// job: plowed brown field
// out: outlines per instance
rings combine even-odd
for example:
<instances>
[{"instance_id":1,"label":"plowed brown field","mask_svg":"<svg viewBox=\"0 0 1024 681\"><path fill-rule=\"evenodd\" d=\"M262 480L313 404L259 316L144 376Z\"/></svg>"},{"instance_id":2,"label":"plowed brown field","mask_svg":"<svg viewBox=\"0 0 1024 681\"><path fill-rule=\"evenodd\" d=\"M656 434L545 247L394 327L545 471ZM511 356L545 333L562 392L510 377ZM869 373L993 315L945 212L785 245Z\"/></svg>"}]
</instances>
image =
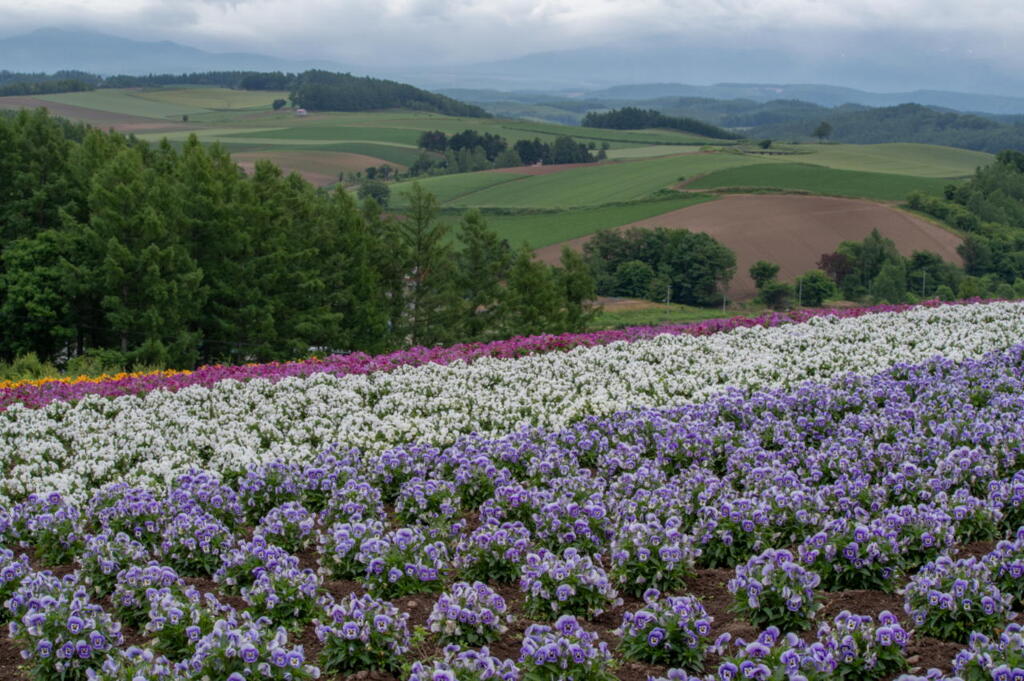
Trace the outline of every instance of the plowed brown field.
<instances>
[{"instance_id":1,"label":"plowed brown field","mask_svg":"<svg viewBox=\"0 0 1024 681\"><path fill-rule=\"evenodd\" d=\"M252 173L257 160L269 160L286 172L296 172L309 182L319 187L327 186L338 182L340 171L353 172L362 171L371 166L379 166L386 163L399 170L406 170L405 166L367 155L345 152L283 150L233 153L232 158L248 173Z\"/></svg>"},{"instance_id":2,"label":"plowed brown field","mask_svg":"<svg viewBox=\"0 0 1024 681\"><path fill-rule=\"evenodd\" d=\"M757 293L748 273L750 266L760 259L780 264L780 280L789 281L815 266L822 254L834 251L842 241L861 241L874 229L895 242L897 248L904 256L918 250L934 252L949 262L962 265L962 260L955 249L962 242L959 237L925 220L888 205L864 200L809 196L775 195L733 195L660 215L617 228L626 229L631 226L660 227L707 233L735 252L737 261L736 273L729 287L729 297L735 300L750 299ZM592 237L586 236L539 249L535 252L540 261L557 264L563 245L578 250Z\"/></svg>"},{"instance_id":3,"label":"plowed brown field","mask_svg":"<svg viewBox=\"0 0 1024 681\"><path fill-rule=\"evenodd\" d=\"M189 126L173 122L124 114L109 112L52 102L29 96L0 97L0 109L33 109L41 107L48 109L52 115L66 118L71 121L82 122L103 130L112 129L122 132L132 132L136 133L174 131L188 128Z\"/></svg>"}]
</instances>

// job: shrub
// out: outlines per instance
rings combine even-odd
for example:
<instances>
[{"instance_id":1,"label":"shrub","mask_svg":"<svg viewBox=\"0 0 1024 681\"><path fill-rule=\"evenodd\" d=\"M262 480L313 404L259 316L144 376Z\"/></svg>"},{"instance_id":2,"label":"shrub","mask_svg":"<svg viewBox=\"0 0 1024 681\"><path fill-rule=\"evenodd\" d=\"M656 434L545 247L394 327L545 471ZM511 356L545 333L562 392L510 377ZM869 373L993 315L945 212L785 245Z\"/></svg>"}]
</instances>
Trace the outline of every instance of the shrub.
<instances>
[{"instance_id":1,"label":"shrub","mask_svg":"<svg viewBox=\"0 0 1024 681\"><path fill-rule=\"evenodd\" d=\"M446 592L441 595L433 608L427 621L427 626L430 631L438 634L440 640L444 643L450 643L477 646L495 641L508 629L507 625L512 619L503 597L481 582L457 582Z\"/></svg>"},{"instance_id":2,"label":"shrub","mask_svg":"<svg viewBox=\"0 0 1024 681\"><path fill-rule=\"evenodd\" d=\"M626 612L617 633L622 637L621 650L626 658L681 668L686 670L699 672L703 670L703 660L708 644L712 619L696 597L660 597L660 593L654 588L644 594L645 607L635 612Z\"/></svg>"},{"instance_id":3,"label":"shrub","mask_svg":"<svg viewBox=\"0 0 1024 681\"><path fill-rule=\"evenodd\" d=\"M612 657L606 643L599 640L596 634L583 629L574 617L565 614L556 621L554 627L534 623L526 630L518 663L523 676L523 681L562 681L569 678L575 681L612 681L616 678L611 670Z\"/></svg>"},{"instance_id":4,"label":"shrub","mask_svg":"<svg viewBox=\"0 0 1024 681\"><path fill-rule=\"evenodd\" d=\"M493 520L482 525L460 540L456 547L454 562L462 576L468 579L504 583L511 583L520 578L522 564L531 546L531 532L520 522L500 522Z\"/></svg>"},{"instance_id":5,"label":"shrub","mask_svg":"<svg viewBox=\"0 0 1024 681\"><path fill-rule=\"evenodd\" d=\"M924 566L910 581L905 590L905 610L911 617L918 632L944 640L967 643L972 632L993 635L1004 628L1013 616L1011 609L1012 597L1000 591L994 583L988 566L972 557L955 561L946 556L941 557Z\"/></svg>"},{"instance_id":6,"label":"shrub","mask_svg":"<svg viewBox=\"0 0 1024 681\"><path fill-rule=\"evenodd\" d=\"M412 663L407 681L517 681L519 677L519 669L512 660L501 660L491 655L486 645L478 650L464 650L456 645L445 646L443 659L429 663L418 661Z\"/></svg>"},{"instance_id":7,"label":"shrub","mask_svg":"<svg viewBox=\"0 0 1024 681\"><path fill-rule=\"evenodd\" d=\"M315 632L323 647L320 660L323 671L330 674L349 674L365 670L377 670L397 673L402 667L404 656L409 650L410 638L407 626L408 615L401 612L389 602L378 600L369 595L361 596L350 594L347 598L327 609L327 623L315 622Z\"/></svg>"},{"instance_id":8,"label":"shrub","mask_svg":"<svg viewBox=\"0 0 1024 681\"><path fill-rule=\"evenodd\" d=\"M357 559L362 541L371 538L379 538L385 534L385 525L378 520L360 521L357 516L350 522L339 522L320 532L317 549L319 554L319 571L321 575L336 579L354 579L365 573L366 566Z\"/></svg>"},{"instance_id":9,"label":"shrub","mask_svg":"<svg viewBox=\"0 0 1024 681\"><path fill-rule=\"evenodd\" d=\"M679 588L693 572L694 563L701 551L693 546L692 539L679 531L680 520L677 516L664 523L652 517L645 522L629 523L617 531L610 550L611 566L609 573L614 584L630 595L640 596L650 589L669 591Z\"/></svg>"},{"instance_id":10,"label":"shrub","mask_svg":"<svg viewBox=\"0 0 1024 681\"><path fill-rule=\"evenodd\" d=\"M729 581L728 588L734 595L734 611L756 627L775 626L784 631L798 631L808 628L820 605L813 591L820 583L820 576L794 562L792 554L785 550L769 549L749 559L745 565L737 566L735 578Z\"/></svg>"},{"instance_id":11,"label":"shrub","mask_svg":"<svg viewBox=\"0 0 1024 681\"><path fill-rule=\"evenodd\" d=\"M443 580L449 568L448 548L441 542L430 542L421 529L413 527L402 527L381 537L371 537L362 542L356 558L364 567L362 581L370 592L379 597L386 598L418 593L439 592L443 587Z\"/></svg>"},{"instance_id":12,"label":"shrub","mask_svg":"<svg viewBox=\"0 0 1024 681\"><path fill-rule=\"evenodd\" d=\"M254 530L254 536L263 536L267 542L278 546L292 553L303 550L313 542L316 523L315 516L307 510L298 502L286 502L268 512L261 520Z\"/></svg>"},{"instance_id":13,"label":"shrub","mask_svg":"<svg viewBox=\"0 0 1024 681\"><path fill-rule=\"evenodd\" d=\"M583 555L571 548L566 550L561 557L542 549L540 553L529 554L523 567L520 588L526 594L525 609L530 616L538 618L549 618L553 616L567 614L591 618L598 616L607 608L620 604L621 600L604 571L591 556Z\"/></svg>"}]
</instances>

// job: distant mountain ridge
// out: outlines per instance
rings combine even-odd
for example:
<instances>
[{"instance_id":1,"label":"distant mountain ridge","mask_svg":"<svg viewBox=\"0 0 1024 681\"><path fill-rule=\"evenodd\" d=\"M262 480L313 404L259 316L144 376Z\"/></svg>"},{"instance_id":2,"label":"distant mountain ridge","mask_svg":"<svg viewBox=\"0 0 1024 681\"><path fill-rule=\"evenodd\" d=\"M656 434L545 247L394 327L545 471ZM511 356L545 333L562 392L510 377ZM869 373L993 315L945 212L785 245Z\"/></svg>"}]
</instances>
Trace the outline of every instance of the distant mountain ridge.
<instances>
[{"instance_id":1,"label":"distant mountain ridge","mask_svg":"<svg viewBox=\"0 0 1024 681\"><path fill-rule=\"evenodd\" d=\"M274 71L297 72L317 68L339 71L348 70L343 65L318 60L299 61L282 59L265 55L244 53L212 53L168 41L148 42L127 39L95 32L47 28L0 40L0 68L20 72L51 72L63 70L75 70L104 75L137 75L215 71Z\"/></svg>"},{"instance_id":2,"label":"distant mountain ridge","mask_svg":"<svg viewBox=\"0 0 1024 681\"><path fill-rule=\"evenodd\" d=\"M763 103L780 100L796 100L830 108L847 104L875 107L885 107L908 103L912 103L970 113L974 112L1005 115L1024 114L1024 97L1016 97L933 90L920 90L891 93L882 93L821 84L756 84L722 83L706 86L677 83L644 83L621 85L598 89L546 91L528 90L503 91L494 89L444 88L437 90L449 96L472 102L511 101L542 103L571 100L592 100L612 103L635 102L673 98L701 98L715 100L747 100Z\"/></svg>"}]
</instances>

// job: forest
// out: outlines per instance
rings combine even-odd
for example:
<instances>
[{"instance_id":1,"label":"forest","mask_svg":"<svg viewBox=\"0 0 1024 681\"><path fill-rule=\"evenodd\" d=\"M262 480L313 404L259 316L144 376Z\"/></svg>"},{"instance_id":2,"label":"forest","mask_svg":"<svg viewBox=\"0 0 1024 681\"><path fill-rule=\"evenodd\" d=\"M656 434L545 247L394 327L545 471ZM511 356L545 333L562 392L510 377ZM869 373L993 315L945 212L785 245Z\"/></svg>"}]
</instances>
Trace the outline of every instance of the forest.
<instances>
[{"instance_id":1,"label":"forest","mask_svg":"<svg viewBox=\"0 0 1024 681\"><path fill-rule=\"evenodd\" d=\"M424 152L409 169L409 176L448 174L539 164L591 163L606 159L607 142L595 153L590 152L597 147L594 143L584 144L566 135L559 135L550 145L536 137L532 140L522 139L510 146L505 138L499 135L467 129L449 136L440 130L422 132L417 146L425 152L443 155L442 159Z\"/></svg>"},{"instance_id":2,"label":"forest","mask_svg":"<svg viewBox=\"0 0 1024 681\"><path fill-rule=\"evenodd\" d=\"M395 81L317 70L311 70L298 74L275 72L225 71L173 75L123 76L103 77L82 72L59 72L55 74L28 74L0 71L0 95L34 95L87 90L98 88L123 88L191 85L214 86L247 90L288 90L293 105L316 110L345 111L361 111L391 108L405 108L456 116L489 117L488 113L479 107Z\"/></svg>"},{"instance_id":3,"label":"forest","mask_svg":"<svg viewBox=\"0 0 1024 681\"><path fill-rule=\"evenodd\" d=\"M0 359L9 360L33 351L40 359L78 370L97 364L107 367L189 367L216 362L243 363L352 351L380 352L399 347L482 340L526 334L583 330L592 312L594 281L580 255L566 252L558 269L535 261L526 247L516 250L497 238L478 213L465 214L456 230L440 220L437 199L415 185L405 218L386 216L372 200L359 205L343 188L327 193L265 161L257 163L252 177L245 175L220 145L204 146L193 136L178 150L166 143L151 147L124 136L69 123L38 109L0 117L0 233Z\"/></svg>"},{"instance_id":4,"label":"forest","mask_svg":"<svg viewBox=\"0 0 1024 681\"><path fill-rule=\"evenodd\" d=\"M965 261L966 275L998 283L1012 283L1024 281L1024 153L1007 149L999 153L995 163L977 169L973 177L967 183L947 186L944 199L919 195L910 196L909 206L946 222L968 233L960 251Z\"/></svg>"},{"instance_id":5,"label":"forest","mask_svg":"<svg viewBox=\"0 0 1024 681\"><path fill-rule=\"evenodd\" d=\"M814 136L814 130L821 120L827 121L832 129L830 140L838 142L857 144L869 144L893 142L907 142L942 145L995 153L1007 149L1024 149L1024 123L1008 124L978 115L939 110L917 104L902 104L894 107L870 108L851 107L833 111L826 115L819 113L809 118L756 127L746 131L753 138L767 138L783 140L807 140Z\"/></svg>"},{"instance_id":6,"label":"forest","mask_svg":"<svg viewBox=\"0 0 1024 681\"><path fill-rule=\"evenodd\" d=\"M606 230L597 233L584 247L585 260L594 272L598 293L702 306L713 306L722 302L723 289L735 274L736 257L734 253L707 234L690 232L686 230L650 229L636 227L626 231Z\"/></svg>"},{"instance_id":7,"label":"forest","mask_svg":"<svg viewBox=\"0 0 1024 681\"><path fill-rule=\"evenodd\" d=\"M315 70L310 70L297 75L289 87L291 100L294 105L314 110L343 111L358 111L393 108L405 108L456 116L479 117L491 117L482 108L423 90L410 85L388 80Z\"/></svg>"},{"instance_id":8,"label":"forest","mask_svg":"<svg viewBox=\"0 0 1024 681\"><path fill-rule=\"evenodd\" d=\"M603 113L590 112L585 115L581 123L585 127L627 130L654 128L667 128L718 139L740 140L743 136L705 122L691 118L667 116L653 109L644 110L636 107L625 107Z\"/></svg>"}]
</instances>

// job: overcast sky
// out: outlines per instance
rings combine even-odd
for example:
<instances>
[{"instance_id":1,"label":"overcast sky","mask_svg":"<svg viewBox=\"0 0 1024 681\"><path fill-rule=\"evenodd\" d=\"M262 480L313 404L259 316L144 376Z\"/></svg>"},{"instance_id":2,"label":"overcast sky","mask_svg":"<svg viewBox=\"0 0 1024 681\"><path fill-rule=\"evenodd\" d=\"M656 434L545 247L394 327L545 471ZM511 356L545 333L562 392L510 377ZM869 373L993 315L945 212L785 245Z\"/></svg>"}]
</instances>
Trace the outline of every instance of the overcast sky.
<instances>
[{"instance_id":1,"label":"overcast sky","mask_svg":"<svg viewBox=\"0 0 1024 681\"><path fill-rule=\"evenodd\" d=\"M331 2L320 0L0 0L1 30L8 35L46 26L84 26L139 39L168 39L212 51L256 51L289 57L326 58L355 63L395 63L411 58L437 63L490 61L539 51L583 47L665 33L700 42L731 41L800 53L835 48L837 41L850 50L868 49L875 31L905 34L908 41L946 41L955 34L958 44L945 47L982 58L1005 58L1020 64L1020 42L1024 34L1024 3L1019 0L345 0Z\"/></svg>"},{"instance_id":2,"label":"overcast sky","mask_svg":"<svg viewBox=\"0 0 1024 681\"><path fill-rule=\"evenodd\" d=\"M644 45L656 35L690 46L769 50L797 63L812 64L817 60L872 59L895 68L904 62L943 63L973 62L1017 80L1024 71L1024 0L269 0L0 0L0 38L43 27L89 28L141 40L166 39L214 52L243 51L297 59L327 59L365 69L487 62L538 52L629 43Z\"/></svg>"}]
</instances>

